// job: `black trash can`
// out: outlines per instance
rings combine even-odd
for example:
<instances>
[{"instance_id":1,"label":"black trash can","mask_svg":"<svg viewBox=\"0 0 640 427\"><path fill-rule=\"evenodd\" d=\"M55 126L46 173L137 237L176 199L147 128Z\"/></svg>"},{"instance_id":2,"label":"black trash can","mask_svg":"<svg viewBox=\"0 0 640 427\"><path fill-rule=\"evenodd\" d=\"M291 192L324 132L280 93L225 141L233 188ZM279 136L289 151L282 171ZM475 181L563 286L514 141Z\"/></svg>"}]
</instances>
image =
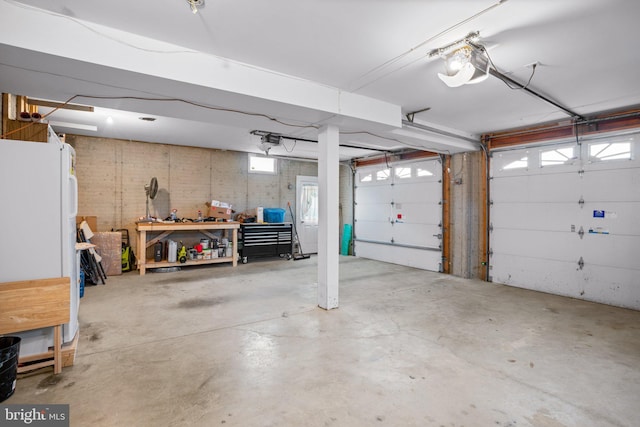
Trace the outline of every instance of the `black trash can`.
<instances>
[{"instance_id":1,"label":"black trash can","mask_svg":"<svg viewBox=\"0 0 640 427\"><path fill-rule=\"evenodd\" d=\"M0 402L2 402L10 397L15 392L20 346L21 338L13 336L0 337Z\"/></svg>"}]
</instances>

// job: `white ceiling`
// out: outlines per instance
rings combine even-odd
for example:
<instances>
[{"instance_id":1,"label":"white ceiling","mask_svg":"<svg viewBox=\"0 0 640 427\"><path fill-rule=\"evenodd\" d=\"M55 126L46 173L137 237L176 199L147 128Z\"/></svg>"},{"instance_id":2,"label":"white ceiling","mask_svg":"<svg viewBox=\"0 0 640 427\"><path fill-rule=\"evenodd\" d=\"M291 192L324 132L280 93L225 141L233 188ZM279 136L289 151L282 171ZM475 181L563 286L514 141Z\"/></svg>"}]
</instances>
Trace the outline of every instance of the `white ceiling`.
<instances>
[{"instance_id":1,"label":"white ceiling","mask_svg":"<svg viewBox=\"0 0 640 427\"><path fill-rule=\"evenodd\" d=\"M495 77L476 85L448 88L436 77L445 64L438 58L429 58L427 53L477 30L498 70L525 84L533 70L528 64L539 63L529 87L581 116L640 105L640 87L637 77L640 61L636 44L639 34L640 1L634 0L229 0L206 0L206 5L194 16L185 0L113 0L106 2L38 0L1 0L0 5L0 91L63 102L77 94L115 97L111 99L77 97L71 102L99 107L94 114L59 109L47 118L52 121L97 126L97 131L82 131L68 126L56 126L60 132L258 152L255 139L248 132L257 129L315 140L318 130L307 125L338 124L342 144L388 150L419 148L451 153L475 149L474 142L483 133L570 119L565 112L521 90L511 89ZM315 158L316 143L289 141L286 146L273 149L272 154ZM406 113L429 108L415 116L415 122L462 136L458 139L401 126ZM370 155L376 151L341 148L342 159ZM177 101L122 99L126 96L181 99ZM142 116L157 117L154 123L137 120ZM264 116L297 125L287 127Z\"/></svg>"}]
</instances>

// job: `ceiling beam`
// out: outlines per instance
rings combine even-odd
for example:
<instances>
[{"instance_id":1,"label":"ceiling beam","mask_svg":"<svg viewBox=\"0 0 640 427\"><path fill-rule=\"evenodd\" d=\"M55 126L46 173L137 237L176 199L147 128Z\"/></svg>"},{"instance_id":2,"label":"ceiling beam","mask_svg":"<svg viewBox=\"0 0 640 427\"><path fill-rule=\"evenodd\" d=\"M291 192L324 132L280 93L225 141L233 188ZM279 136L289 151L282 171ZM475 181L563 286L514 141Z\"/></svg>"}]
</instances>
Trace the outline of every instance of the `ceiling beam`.
<instances>
[{"instance_id":1,"label":"ceiling beam","mask_svg":"<svg viewBox=\"0 0 640 427\"><path fill-rule=\"evenodd\" d=\"M66 109L79 111L90 112L94 112L94 107L90 106L85 106L76 104L72 104L60 102L56 102L37 99L31 98L27 98L27 104L39 106L44 107L48 107L56 109Z\"/></svg>"}]
</instances>

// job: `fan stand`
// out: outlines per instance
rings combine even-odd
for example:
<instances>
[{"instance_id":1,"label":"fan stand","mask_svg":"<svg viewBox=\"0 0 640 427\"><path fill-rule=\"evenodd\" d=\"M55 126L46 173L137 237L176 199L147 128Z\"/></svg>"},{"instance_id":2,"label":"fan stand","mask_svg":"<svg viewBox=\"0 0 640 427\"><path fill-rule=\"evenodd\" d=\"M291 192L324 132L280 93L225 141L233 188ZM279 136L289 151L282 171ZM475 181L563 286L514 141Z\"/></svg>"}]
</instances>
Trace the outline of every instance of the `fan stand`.
<instances>
[{"instance_id":1,"label":"fan stand","mask_svg":"<svg viewBox=\"0 0 640 427\"><path fill-rule=\"evenodd\" d=\"M140 222L153 222L153 220L150 215L149 204L149 200L150 200L149 196L149 192L147 189L146 196L146 215L145 219Z\"/></svg>"},{"instance_id":2,"label":"fan stand","mask_svg":"<svg viewBox=\"0 0 640 427\"><path fill-rule=\"evenodd\" d=\"M144 189L145 187L146 199L146 215L145 219L140 220L137 222L144 223L151 223L155 220L150 216L149 203L149 199L154 199L157 193L158 187L157 180L154 176L149 184L145 184Z\"/></svg>"}]
</instances>

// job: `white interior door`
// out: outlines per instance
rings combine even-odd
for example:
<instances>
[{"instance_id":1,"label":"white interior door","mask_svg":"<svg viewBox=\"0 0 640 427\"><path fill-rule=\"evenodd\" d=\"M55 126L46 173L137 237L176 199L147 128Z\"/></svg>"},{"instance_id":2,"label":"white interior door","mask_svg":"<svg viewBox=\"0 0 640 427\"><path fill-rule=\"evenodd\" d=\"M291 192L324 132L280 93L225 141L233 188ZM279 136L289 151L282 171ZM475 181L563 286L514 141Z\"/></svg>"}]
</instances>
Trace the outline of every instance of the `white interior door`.
<instances>
[{"instance_id":1,"label":"white interior door","mask_svg":"<svg viewBox=\"0 0 640 427\"><path fill-rule=\"evenodd\" d=\"M307 176L296 176L296 203L295 222L301 248L304 254L317 253L318 243L318 181L317 177Z\"/></svg>"},{"instance_id":2,"label":"white interior door","mask_svg":"<svg viewBox=\"0 0 640 427\"><path fill-rule=\"evenodd\" d=\"M498 152L492 155L491 206L491 277L494 282L609 304L640 309L640 287L637 280L640 269L637 259L640 248L640 225L637 220L637 214L640 210L640 163L634 154L638 147L637 136L620 136L584 142Z\"/></svg>"},{"instance_id":3,"label":"white interior door","mask_svg":"<svg viewBox=\"0 0 640 427\"><path fill-rule=\"evenodd\" d=\"M439 159L433 159L387 166L383 165L358 169L356 174L355 209L355 252L357 256L440 272L442 259L441 231L442 209L441 203L442 191L442 167Z\"/></svg>"}]
</instances>

